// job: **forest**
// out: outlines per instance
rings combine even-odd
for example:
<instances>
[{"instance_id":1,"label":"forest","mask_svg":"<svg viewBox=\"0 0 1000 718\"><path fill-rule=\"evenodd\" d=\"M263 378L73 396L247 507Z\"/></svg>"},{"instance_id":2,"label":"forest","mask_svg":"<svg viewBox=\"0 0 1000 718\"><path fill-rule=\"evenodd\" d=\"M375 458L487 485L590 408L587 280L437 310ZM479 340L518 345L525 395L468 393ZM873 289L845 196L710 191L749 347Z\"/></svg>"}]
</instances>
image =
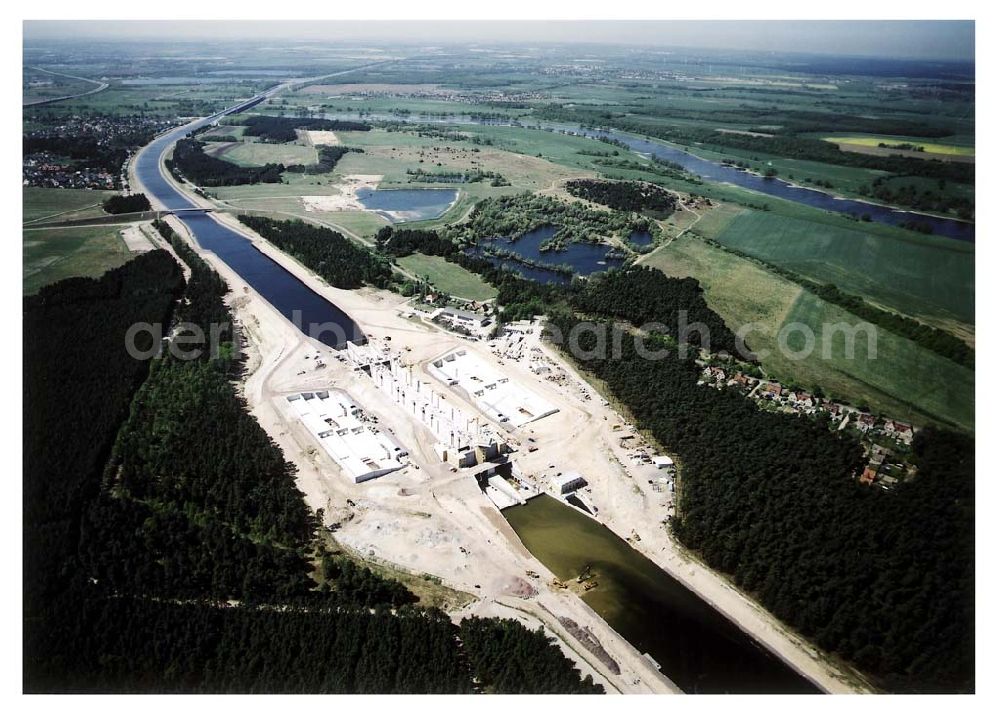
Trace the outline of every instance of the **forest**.
<instances>
[{"instance_id":1,"label":"forest","mask_svg":"<svg viewBox=\"0 0 1000 718\"><path fill-rule=\"evenodd\" d=\"M641 358L631 342L624 341L621 356L577 360L581 367L605 382L610 392L628 408L640 427L677 455L681 466L678 512L670 527L680 541L759 600L770 612L822 647L852 662L888 690L930 692L973 691L974 641L974 443L972 438L931 428L919 432L912 445L918 475L890 492L860 483L857 478L863 464L860 444L849 436L830 432L822 422L805 416L765 412L737 392L697 385L700 370L693 361L671 355L659 362ZM578 319L570 314L552 315L550 322L565 338ZM596 338L587 333L582 349L592 349Z\"/></svg>"},{"instance_id":2,"label":"forest","mask_svg":"<svg viewBox=\"0 0 1000 718\"><path fill-rule=\"evenodd\" d=\"M637 326L655 322L662 325L667 334L696 346L703 346L714 352L724 351L735 356L738 351L734 334L708 305L699 281L691 277L671 278L658 269L634 265L624 269L600 273L577 285L572 302L577 311L592 316L623 319ZM706 331L702 332L696 325L702 325Z\"/></svg>"},{"instance_id":3,"label":"forest","mask_svg":"<svg viewBox=\"0 0 1000 718\"><path fill-rule=\"evenodd\" d=\"M604 205L616 210L622 211L642 213L657 219L666 219L676 208L676 197L673 193L651 184L633 181L616 181L580 179L567 182L566 187L571 194L582 199Z\"/></svg>"},{"instance_id":4,"label":"forest","mask_svg":"<svg viewBox=\"0 0 1000 718\"><path fill-rule=\"evenodd\" d=\"M317 148L318 159L316 163L309 165L291 165L286 167L285 171L298 173L311 174L325 174L331 172L342 157L350 152L363 152L363 150L356 148L349 148L342 145L330 146L332 145L324 145Z\"/></svg>"},{"instance_id":5,"label":"forest","mask_svg":"<svg viewBox=\"0 0 1000 718\"><path fill-rule=\"evenodd\" d=\"M450 240L442 238L435 230L418 230L398 229L388 225L380 228L375 237L376 245L380 252L397 257L404 257L416 252L427 255L448 256L458 251L457 245Z\"/></svg>"},{"instance_id":6,"label":"forest","mask_svg":"<svg viewBox=\"0 0 1000 718\"><path fill-rule=\"evenodd\" d=\"M244 135L259 137L264 141L281 143L293 141L297 139L296 129L325 131L371 131L371 125L363 122L309 118L282 117L263 115L253 115L240 120L240 124L246 127Z\"/></svg>"},{"instance_id":7,"label":"forest","mask_svg":"<svg viewBox=\"0 0 1000 718\"><path fill-rule=\"evenodd\" d=\"M353 242L341 234L330 229L309 224L301 220L281 221L255 216L240 215L239 221L254 230L274 245L297 259L334 287L345 289L355 289L367 284L381 288L388 288L393 282L392 267L388 260Z\"/></svg>"},{"instance_id":8,"label":"forest","mask_svg":"<svg viewBox=\"0 0 1000 718\"><path fill-rule=\"evenodd\" d=\"M129 358L121 337L135 321L198 324L207 335L211 323L228 316L222 298L226 283L165 225L158 227L192 271L186 288L178 264L163 250L146 253L97 280L64 280L25 300L25 419L25 518L24 691L29 692L521 692L559 685L562 692L595 692L552 641L517 624L500 631L511 671L531 678L516 686L482 658L491 649L480 633L465 647L458 628L443 613L418 607L407 588L327 549L321 538L319 517L309 512L294 482L294 468L251 416L231 380L240 370L236 352L184 360L167 351L150 361Z\"/></svg>"},{"instance_id":9,"label":"forest","mask_svg":"<svg viewBox=\"0 0 1000 718\"><path fill-rule=\"evenodd\" d=\"M467 243L473 243L482 238L506 237L515 240L532 231L547 226L554 226L558 230L548 242L552 250L568 242L598 243L607 238L617 237L625 242L635 232L658 232L658 227L651 219L631 212L594 209L581 202L564 202L545 196L525 193L516 195L485 199L477 203L466 222L448 228L444 236Z\"/></svg>"},{"instance_id":10,"label":"forest","mask_svg":"<svg viewBox=\"0 0 1000 718\"><path fill-rule=\"evenodd\" d=\"M519 687L526 687L525 692L534 694L599 693L604 692L592 683L589 676L580 684L578 675L570 661L562 653L544 650L551 641L541 629L525 634L525 629L518 621L511 619L486 619L475 616L461 620L460 636L475 674L497 693L519 692ZM511 661L510 656L525 650L535 653L539 660L535 663Z\"/></svg>"},{"instance_id":11,"label":"forest","mask_svg":"<svg viewBox=\"0 0 1000 718\"><path fill-rule=\"evenodd\" d=\"M167 168L173 172L177 170L186 178L196 184L208 187L263 183L279 183L285 167L281 164L271 163L257 167L242 167L221 159L209 155L204 152L204 144L195 139L181 139L176 144L171 158L165 161Z\"/></svg>"},{"instance_id":12,"label":"forest","mask_svg":"<svg viewBox=\"0 0 1000 718\"><path fill-rule=\"evenodd\" d=\"M151 206L145 194L141 193L127 195L115 195L108 198L102 203L103 210L110 214L119 214L148 211L151 210Z\"/></svg>"}]
</instances>

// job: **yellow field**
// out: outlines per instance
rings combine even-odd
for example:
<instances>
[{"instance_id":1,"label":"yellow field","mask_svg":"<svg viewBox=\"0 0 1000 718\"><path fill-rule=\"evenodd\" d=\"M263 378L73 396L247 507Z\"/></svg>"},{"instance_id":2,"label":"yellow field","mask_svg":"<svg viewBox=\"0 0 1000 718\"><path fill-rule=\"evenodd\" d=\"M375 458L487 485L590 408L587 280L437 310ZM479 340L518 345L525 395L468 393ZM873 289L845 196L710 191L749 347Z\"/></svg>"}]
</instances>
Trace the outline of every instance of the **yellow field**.
<instances>
[{"instance_id":1,"label":"yellow field","mask_svg":"<svg viewBox=\"0 0 1000 718\"><path fill-rule=\"evenodd\" d=\"M842 136L838 137L823 137L825 141L838 144L847 144L865 147L877 147L881 143L888 145L897 145L905 143L924 148L924 153L964 156L975 156L975 148L967 146L958 146L924 142L915 138L899 138L868 136Z\"/></svg>"}]
</instances>

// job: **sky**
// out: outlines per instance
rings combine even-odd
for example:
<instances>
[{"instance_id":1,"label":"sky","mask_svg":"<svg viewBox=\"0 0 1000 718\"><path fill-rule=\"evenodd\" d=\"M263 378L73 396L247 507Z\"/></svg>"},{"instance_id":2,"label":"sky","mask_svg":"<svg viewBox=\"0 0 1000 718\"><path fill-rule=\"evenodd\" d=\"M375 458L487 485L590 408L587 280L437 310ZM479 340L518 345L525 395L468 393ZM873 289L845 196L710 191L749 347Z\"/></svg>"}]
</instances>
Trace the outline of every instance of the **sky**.
<instances>
[{"instance_id":1,"label":"sky","mask_svg":"<svg viewBox=\"0 0 1000 718\"><path fill-rule=\"evenodd\" d=\"M632 43L669 47L809 53L921 59L973 61L975 25L972 21L795 21L773 20L747 21L486 21L173 21L25 21L24 40L63 38L192 39L288 39L369 42L515 42L528 43L561 42Z\"/></svg>"}]
</instances>

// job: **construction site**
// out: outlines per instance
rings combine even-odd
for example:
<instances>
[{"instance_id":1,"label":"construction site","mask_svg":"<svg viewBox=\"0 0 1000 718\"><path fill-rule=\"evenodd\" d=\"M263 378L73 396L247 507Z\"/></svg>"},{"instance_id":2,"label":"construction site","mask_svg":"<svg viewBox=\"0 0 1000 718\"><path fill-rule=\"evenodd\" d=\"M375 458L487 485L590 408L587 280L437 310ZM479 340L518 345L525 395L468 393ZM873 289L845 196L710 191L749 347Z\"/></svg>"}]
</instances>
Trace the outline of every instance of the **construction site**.
<instances>
[{"instance_id":1,"label":"construction site","mask_svg":"<svg viewBox=\"0 0 1000 718\"><path fill-rule=\"evenodd\" d=\"M541 341L541 322L515 322L493 339L475 341L406 317L406 301L379 290L338 290L300 272L299 266L265 242L257 246L347 313L363 330L368 341L336 350L305 336L255 292L242 292L232 306L247 339L248 371L243 391L255 416L297 469L298 486L339 545L366 560L433 581L450 592L443 607L455 618L468 615L509 617L545 630L584 671L610 690L627 693L676 691L677 687L584 601L577 588L592 596L609 584L591 579L577 585L556 575L528 549L502 512L530 508L549 497L604 526L655 563L713 602L768 646L810 663L799 647L771 626L750 600L741 597L680 551L663 525L673 511L673 471L661 448L652 446L553 349ZM214 267L234 285L242 287L226 265L207 254ZM814 675L825 677L825 670L813 661Z\"/></svg>"}]
</instances>

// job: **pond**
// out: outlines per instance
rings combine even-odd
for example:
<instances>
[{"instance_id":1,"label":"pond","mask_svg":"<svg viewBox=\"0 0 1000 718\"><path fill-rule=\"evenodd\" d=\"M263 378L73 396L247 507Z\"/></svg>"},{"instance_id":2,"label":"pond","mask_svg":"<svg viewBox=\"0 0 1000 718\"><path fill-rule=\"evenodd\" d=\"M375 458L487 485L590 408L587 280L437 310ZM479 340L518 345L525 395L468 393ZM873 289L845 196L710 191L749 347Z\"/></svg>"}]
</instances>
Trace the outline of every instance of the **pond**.
<instances>
[{"instance_id":1,"label":"pond","mask_svg":"<svg viewBox=\"0 0 1000 718\"><path fill-rule=\"evenodd\" d=\"M374 211L389 221L395 223L436 219L446 212L457 199L458 189L378 189L362 188L357 191L356 196L365 208Z\"/></svg>"},{"instance_id":2,"label":"pond","mask_svg":"<svg viewBox=\"0 0 1000 718\"><path fill-rule=\"evenodd\" d=\"M606 245L598 244L569 242L561 250L543 250L542 245L556 234L558 227L545 226L527 233L517 240L502 237L481 239L475 248L470 248L473 254L483 256L496 265L516 272L529 279L542 282L568 283L573 275L548 268L557 266L571 268L574 275L585 276L623 266L624 260L620 257L607 255L614 249ZM493 256L481 250L490 248L506 255L501 257Z\"/></svg>"},{"instance_id":3,"label":"pond","mask_svg":"<svg viewBox=\"0 0 1000 718\"><path fill-rule=\"evenodd\" d=\"M528 550L561 580L573 581L588 569L597 585L581 598L641 653L648 653L661 667L661 672L687 693L819 693L814 685L752 639L727 618L600 523L545 493L523 505L504 509L503 514Z\"/></svg>"},{"instance_id":4,"label":"pond","mask_svg":"<svg viewBox=\"0 0 1000 718\"><path fill-rule=\"evenodd\" d=\"M637 247L646 247L653 243L653 237L651 233L647 231L633 231L629 237L628 242Z\"/></svg>"}]
</instances>

